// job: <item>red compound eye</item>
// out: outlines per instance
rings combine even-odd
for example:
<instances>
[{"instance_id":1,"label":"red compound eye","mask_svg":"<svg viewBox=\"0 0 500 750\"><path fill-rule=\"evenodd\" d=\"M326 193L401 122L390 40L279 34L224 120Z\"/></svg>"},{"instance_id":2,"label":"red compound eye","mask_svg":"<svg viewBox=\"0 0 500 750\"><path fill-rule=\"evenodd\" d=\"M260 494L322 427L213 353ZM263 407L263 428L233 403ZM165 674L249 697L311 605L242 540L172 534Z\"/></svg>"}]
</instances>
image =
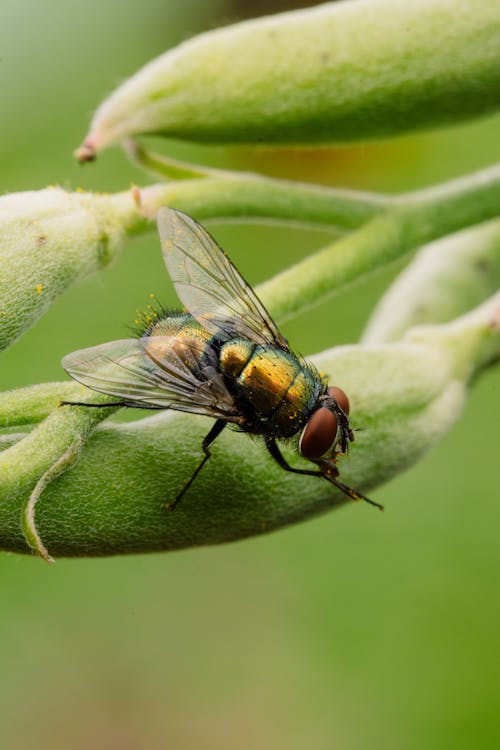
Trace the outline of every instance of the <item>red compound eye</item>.
<instances>
[{"instance_id":1,"label":"red compound eye","mask_svg":"<svg viewBox=\"0 0 500 750\"><path fill-rule=\"evenodd\" d=\"M345 392L341 389L335 386L330 386L327 390L328 395L332 397L339 405L348 416L350 409L350 405L349 400Z\"/></svg>"},{"instance_id":2,"label":"red compound eye","mask_svg":"<svg viewBox=\"0 0 500 750\"><path fill-rule=\"evenodd\" d=\"M337 420L335 414L325 407L319 407L312 415L304 428L299 441L299 450L302 456L311 460L316 460L322 457L332 446L335 440L337 432Z\"/></svg>"}]
</instances>

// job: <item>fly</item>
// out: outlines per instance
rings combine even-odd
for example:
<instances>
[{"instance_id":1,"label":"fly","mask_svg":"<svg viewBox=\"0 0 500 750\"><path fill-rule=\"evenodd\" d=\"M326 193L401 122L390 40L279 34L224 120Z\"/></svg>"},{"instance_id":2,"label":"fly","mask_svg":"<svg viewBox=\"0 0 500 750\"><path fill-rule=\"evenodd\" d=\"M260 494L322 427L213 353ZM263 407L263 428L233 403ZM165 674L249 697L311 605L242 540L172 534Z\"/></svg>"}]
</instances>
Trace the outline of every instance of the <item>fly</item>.
<instances>
[{"instance_id":1,"label":"fly","mask_svg":"<svg viewBox=\"0 0 500 750\"><path fill-rule=\"evenodd\" d=\"M229 423L248 433L261 436L270 455L285 471L325 478L353 500L364 500L382 510L382 506L340 481L337 461L354 439L349 420L349 399L339 387L329 385L312 364L295 355L252 288L242 277L224 252L203 227L190 217L176 210L164 207L158 211L158 225L165 263L178 295L188 312L166 313L155 319L138 338L129 338L74 352L63 359L62 364L70 376L87 387L116 398L114 405L150 409L173 409L212 417L216 420L202 443L203 458L170 507L178 503L210 457L210 446ZM316 469L299 469L289 466L276 441L299 434L299 454L316 465Z\"/></svg>"}]
</instances>

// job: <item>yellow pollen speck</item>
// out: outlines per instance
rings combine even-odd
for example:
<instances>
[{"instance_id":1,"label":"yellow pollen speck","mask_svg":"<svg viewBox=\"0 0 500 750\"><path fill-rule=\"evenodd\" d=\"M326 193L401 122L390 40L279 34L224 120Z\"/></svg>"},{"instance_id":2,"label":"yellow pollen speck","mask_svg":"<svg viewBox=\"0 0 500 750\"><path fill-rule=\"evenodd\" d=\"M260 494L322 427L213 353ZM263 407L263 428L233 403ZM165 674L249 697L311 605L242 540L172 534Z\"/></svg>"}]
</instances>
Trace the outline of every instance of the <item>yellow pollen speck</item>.
<instances>
[{"instance_id":1,"label":"yellow pollen speck","mask_svg":"<svg viewBox=\"0 0 500 750\"><path fill-rule=\"evenodd\" d=\"M150 293L149 296L151 299L155 298L155 294L154 293Z\"/></svg>"},{"instance_id":2,"label":"yellow pollen speck","mask_svg":"<svg viewBox=\"0 0 500 750\"><path fill-rule=\"evenodd\" d=\"M37 293L37 294L41 294L41 293L43 290L43 285L40 283L36 285L35 289Z\"/></svg>"}]
</instances>

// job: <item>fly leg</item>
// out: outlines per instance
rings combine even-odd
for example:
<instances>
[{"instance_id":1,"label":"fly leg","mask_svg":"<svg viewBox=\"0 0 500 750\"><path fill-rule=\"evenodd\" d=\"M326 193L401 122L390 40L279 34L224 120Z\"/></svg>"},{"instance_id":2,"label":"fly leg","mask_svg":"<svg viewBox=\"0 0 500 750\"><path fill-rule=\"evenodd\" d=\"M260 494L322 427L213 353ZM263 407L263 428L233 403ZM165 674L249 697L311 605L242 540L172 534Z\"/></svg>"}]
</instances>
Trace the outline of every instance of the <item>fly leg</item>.
<instances>
[{"instance_id":1,"label":"fly leg","mask_svg":"<svg viewBox=\"0 0 500 750\"><path fill-rule=\"evenodd\" d=\"M332 483L352 500L363 500L383 511L383 506L370 499L351 487L338 480L338 469L333 461L320 461L317 465L325 467L323 471L295 469L289 465L281 453L274 438L268 437L266 440L266 446L270 454L280 467L289 472L298 474L322 477L326 479Z\"/></svg>"},{"instance_id":2,"label":"fly leg","mask_svg":"<svg viewBox=\"0 0 500 750\"><path fill-rule=\"evenodd\" d=\"M170 510L174 509L191 485L211 455L209 447L213 442L221 433L226 426L227 422L219 418L214 424L209 432L202 441L202 449L205 455L188 481L173 501L166 506Z\"/></svg>"},{"instance_id":3,"label":"fly leg","mask_svg":"<svg viewBox=\"0 0 500 750\"><path fill-rule=\"evenodd\" d=\"M272 437L266 437L265 440L268 451L272 457L278 464L283 469L289 472L305 475L314 476L325 476L321 471L313 470L308 470L298 469L291 467L283 456L274 438Z\"/></svg>"},{"instance_id":4,"label":"fly leg","mask_svg":"<svg viewBox=\"0 0 500 750\"><path fill-rule=\"evenodd\" d=\"M79 402L67 401L63 400L59 402L58 406L83 406L91 408L95 408L118 407L125 407L130 406L130 403L122 401L106 403L95 403Z\"/></svg>"},{"instance_id":5,"label":"fly leg","mask_svg":"<svg viewBox=\"0 0 500 750\"><path fill-rule=\"evenodd\" d=\"M335 464L331 461L321 461L317 464L324 467L324 471L320 472L325 478L333 484L352 500L357 501L362 500L377 508L382 511L384 510L383 505L372 500L353 488L345 484L338 479L338 470Z\"/></svg>"}]
</instances>

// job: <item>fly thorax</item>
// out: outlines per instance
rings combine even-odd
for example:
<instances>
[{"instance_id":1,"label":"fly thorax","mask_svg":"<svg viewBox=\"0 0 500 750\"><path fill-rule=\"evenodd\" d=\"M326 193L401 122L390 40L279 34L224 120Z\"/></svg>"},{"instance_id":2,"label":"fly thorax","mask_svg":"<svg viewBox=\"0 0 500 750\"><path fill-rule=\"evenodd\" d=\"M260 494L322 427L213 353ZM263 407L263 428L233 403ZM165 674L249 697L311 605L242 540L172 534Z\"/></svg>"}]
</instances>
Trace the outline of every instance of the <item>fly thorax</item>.
<instances>
[{"instance_id":1,"label":"fly thorax","mask_svg":"<svg viewBox=\"0 0 500 750\"><path fill-rule=\"evenodd\" d=\"M142 337L142 343L145 353L155 366L165 371L179 373L183 372L184 368L200 377L205 364L215 365L217 360L216 355L212 350L211 341L211 334L207 331L194 319L188 314L173 314L162 319L153 325L146 336Z\"/></svg>"},{"instance_id":2,"label":"fly thorax","mask_svg":"<svg viewBox=\"0 0 500 750\"><path fill-rule=\"evenodd\" d=\"M309 370L299 366L296 376L287 391L272 419L273 434L280 437L291 437L306 423L316 402L321 385Z\"/></svg>"}]
</instances>

